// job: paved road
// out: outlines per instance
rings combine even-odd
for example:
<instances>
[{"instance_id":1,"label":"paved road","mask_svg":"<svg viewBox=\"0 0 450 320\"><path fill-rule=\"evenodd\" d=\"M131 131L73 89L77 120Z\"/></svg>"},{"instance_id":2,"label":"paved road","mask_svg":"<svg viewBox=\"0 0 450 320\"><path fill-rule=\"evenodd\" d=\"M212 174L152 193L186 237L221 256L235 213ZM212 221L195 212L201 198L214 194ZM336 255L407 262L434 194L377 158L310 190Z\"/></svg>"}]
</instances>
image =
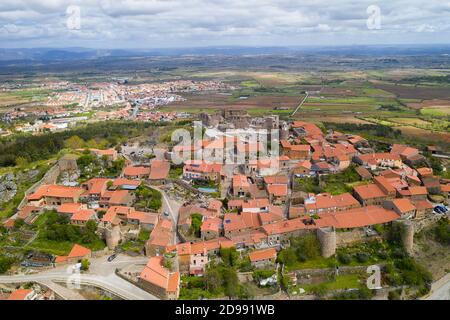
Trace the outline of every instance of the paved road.
<instances>
[{"instance_id":1,"label":"paved road","mask_svg":"<svg viewBox=\"0 0 450 320\"><path fill-rule=\"evenodd\" d=\"M450 300L450 281L447 282L439 288L433 291L431 295L427 297L427 300Z\"/></svg>"},{"instance_id":2,"label":"paved road","mask_svg":"<svg viewBox=\"0 0 450 320\"><path fill-rule=\"evenodd\" d=\"M304 98L303 99L291 115L292 118L298 111L304 103L308 97L309 95L309 94L306 90L305 94L306 93Z\"/></svg>"},{"instance_id":3,"label":"paved road","mask_svg":"<svg viewBox=\"0 0 450 320\"><path fill-rule=\"evenodd\" d=\"M447 282L447 283L437 290L430 295L427 299L428 300L450 300L450 282Z\"/></svg>"},{"instance_id":4,"label":"paved road","mask_svg":"<svg viewBox=\"0 0 450 320\"><path fill-rule=\"evenodd\" d=\"M176 243L180 241L177 237L176 228L178 220L179 210L182 205L182 204L175 200L169 197L166 191L161 188L149 185L149 187L150 187L157 190L161 192L162 196L163 203L162 204L162 212L168 212L173 222L174 230L174 240L173 238L174 243Z\"/></svg>"},{"instance_id":5,"label":"paved road","mask_svg":"<svg viewBox=\"0 0 450 320\"><path fill-rule=\"evenodd\" d=\"M12 283L35 282L41 283L45 285L49 281L57 283L77 283L95 286L111 292L126 300L157 300L158 298L126 281L115 274L115 269L124 267L131 264L144 266L149 258L139 257L134 258L120 255L112 262L108 262L106 257L91 259L91 266L88 273L84 273L79 276L72 274L68 271L68 266L60 266L56 268L34 274L26 275L0 276L0 283ZM71 299L66 294L66 298Z\"/></svg>"}]
</instances>

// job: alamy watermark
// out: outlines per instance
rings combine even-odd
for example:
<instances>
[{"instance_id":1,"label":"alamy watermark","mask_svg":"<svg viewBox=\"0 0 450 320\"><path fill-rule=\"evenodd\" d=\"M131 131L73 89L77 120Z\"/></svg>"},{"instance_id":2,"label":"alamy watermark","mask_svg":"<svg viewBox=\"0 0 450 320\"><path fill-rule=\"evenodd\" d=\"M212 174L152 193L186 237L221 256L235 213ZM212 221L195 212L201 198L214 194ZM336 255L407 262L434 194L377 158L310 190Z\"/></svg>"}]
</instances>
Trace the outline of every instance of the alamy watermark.
<instances>
[{"instance_id":1,"label":"alamy watermark","mask_svg":"<svg viewBox=\"0 0 450 320\"><path fill-rule=\"evenodd\" d=\"M370 30L377 30L381 29L381 10L379 6L375 5L371 5L367 7L366 11L369 16L366 21L367 28Z\"/></svg>"},{"instance_id":2,"label":"alamy watermark","mask_svg":"<svg viewBox=\"0 0 450 320\"><path fill-rule=\"evenodd\" d=\"M71 5L67 7L66 12L67 17L66 21L66 25L69 30L80 30L81 28L81 8L75 5Z\"/></svg>"},{"instance_id":3,"label":"alamy watermark","mask_svg":"<svg viewBox=\"0 0 450 320\"><path fill-rule=\"evenodd\" d=\"M367 278L366 284L368 288L372 290L381 289L381 268L377 265L372 265L367 268L366 272L371 275Z\"/></svg>"}]
</instances>

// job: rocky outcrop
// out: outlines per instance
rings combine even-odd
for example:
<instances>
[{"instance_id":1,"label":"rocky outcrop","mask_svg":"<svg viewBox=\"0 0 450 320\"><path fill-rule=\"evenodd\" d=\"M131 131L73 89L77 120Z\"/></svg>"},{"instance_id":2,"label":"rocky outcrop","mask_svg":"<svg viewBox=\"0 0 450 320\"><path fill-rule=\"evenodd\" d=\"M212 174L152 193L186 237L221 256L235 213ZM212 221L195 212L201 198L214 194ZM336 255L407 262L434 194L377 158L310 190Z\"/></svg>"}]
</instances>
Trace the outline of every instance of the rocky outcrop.
<instances>
[{"instance_id":1,"label":"rocky outcrop","mask_svg":"<svg viewBox=\"0 0 450 320\"><path fill-rule=\"evenodd\" d=\"M0 176L0 204L5 203L13 199L17 193L19 185L23 183L35 180L39 174L39 170L27 170L29 171L24 171L16 173L8 173Z\"/></svg>"}]
</instances>

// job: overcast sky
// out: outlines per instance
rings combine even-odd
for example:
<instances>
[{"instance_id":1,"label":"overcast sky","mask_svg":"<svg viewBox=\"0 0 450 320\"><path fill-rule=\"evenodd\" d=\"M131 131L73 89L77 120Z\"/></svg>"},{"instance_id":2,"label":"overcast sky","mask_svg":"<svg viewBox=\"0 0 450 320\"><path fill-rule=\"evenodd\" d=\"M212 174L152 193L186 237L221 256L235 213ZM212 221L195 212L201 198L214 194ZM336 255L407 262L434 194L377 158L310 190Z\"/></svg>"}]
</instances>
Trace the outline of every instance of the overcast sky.
<instances>
[{"instance_id":1,"label":"overcast sky","mask_svg":"<svg viewBox=\"0 0 450 320\"><path fill-rule=\"evenodd\" d=\"M283 46L361 44L405 44L450 43L450 0L381 0L377 1L353 0L169 0L0 0L0 47L72 47L76 46L96 48L152 48L242 45L243 46ZM78 7L81 16L78 20Z\"/></svg>"}]
</instances>

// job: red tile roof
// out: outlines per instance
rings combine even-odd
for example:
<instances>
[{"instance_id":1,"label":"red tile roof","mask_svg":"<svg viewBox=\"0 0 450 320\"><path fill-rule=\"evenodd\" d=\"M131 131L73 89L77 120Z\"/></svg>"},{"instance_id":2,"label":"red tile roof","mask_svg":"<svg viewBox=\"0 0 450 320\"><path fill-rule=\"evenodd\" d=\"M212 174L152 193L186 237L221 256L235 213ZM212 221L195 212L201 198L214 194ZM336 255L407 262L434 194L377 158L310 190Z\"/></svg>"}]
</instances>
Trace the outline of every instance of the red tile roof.
<instances>
[{"instance_id":1,"label":"red tile roof","mask_svg":"<svg viewBox=\"0 0 450 320\"><path fill-rule=\"evenodd\" d=\"M31 289L17 289L11 293L7 300L25 300L25 299L29 294L33 292L33 290Z\"/></svg>"},{"instance_id":2,"label":"red tile roof","mask_svg":"<svg viewBox=\"0 0 450 320\"><path fill-rule=\"evenodd\" d=\"M251 262L255 262L264 260L275 259L277 255L277 253L275 249L273 248L268 248L270 249L257 250L249 253L249 257Z\"/></svg>"},{"instance_id":3,"label":"red tile roof","mask_svg":"<svg viewBox=\"0 0 450 320\"><path fill-rule=\"evenodd\" d=\"M146 176L150 174L150 169L149 167L135 166L137 167L132 166L128 166L126 167L125 167L123 172L124 176Z\"/></svg>"},{"instance_id":4,"label":"red tile roof","mask_svg":"<svg viewBox=\"0 0 450 320\"><path fill-rule=\"evenodd\" d=\"M393 205L403 214L412 211L416 209L416 208L412 202L409 199L405 198L398 198L400 199L396 199L392 200Z\"/></svg>"},{"instance_id":5,"label":"red tile roof","mask_svg":"<svg viewBox=\"0 0 450 320\"><path fill-rule=\"evenodd\" d=\"M152 180L158 180L165 179L168 177L170 169L170 164L168 161L162 160L154 159L151 164L151 167L149 179Z\"/></svg>"},{"instance_id":6,"label":"red tile roof","mask_svg":"<svg viewBox=\"0 0 450 320\"><path fill-rule=\"evenodd\" d=\"M72 215L71 220L76 221L87 221L95 218L95 211L93 210L87 209L85 210L81 210L77 212Z\"/></svg>"},{"instance_id":7,"label":"red tile roof","mask_svg":"<svg viewBox=\"0 0 450 320\"><path fill-rule=\"evenodd\" d=\"M91 254L91 250L87 248L77 244L74 244L68 256L70 258L82 258L86 256Z\"/></svg>"},{"instance_id":8,"label":"red tile roof","mask_svg":"<svg viewBox=\"0 0 450 320\"><path fill-rule=\"evenodd\" d=\"M270 184L272 185L268 185L267 188L268 193L273 195L277 197L280 197L287 196L288 192L288 188L286 184Z\"/></svg>"},{"instance_id":9,"label":"red tile roof","mask_svg":"<svg viewBox=\"0 0 450 320\"><path fill-rule=\"evenodd\" d=\"M41 185L32 195L28 196L28 200L39 200L44 197L65 198L75 198L81 195L85 191L81 188L64 186L56 185Z\"/></svg>"},{"instance_id":10,"label":"red tile roof","mask_svg":"<svg viewBox=\"0 0 450 320\"><path fill-rule=\"evenodd\" d=\"M379 186L375 184L366 184L368 185L355 186L354 189L355 193L359 195L361 199L365 200L370 199L377 198L381 198L387 196Z\"/></svg>"}]
</instances>

